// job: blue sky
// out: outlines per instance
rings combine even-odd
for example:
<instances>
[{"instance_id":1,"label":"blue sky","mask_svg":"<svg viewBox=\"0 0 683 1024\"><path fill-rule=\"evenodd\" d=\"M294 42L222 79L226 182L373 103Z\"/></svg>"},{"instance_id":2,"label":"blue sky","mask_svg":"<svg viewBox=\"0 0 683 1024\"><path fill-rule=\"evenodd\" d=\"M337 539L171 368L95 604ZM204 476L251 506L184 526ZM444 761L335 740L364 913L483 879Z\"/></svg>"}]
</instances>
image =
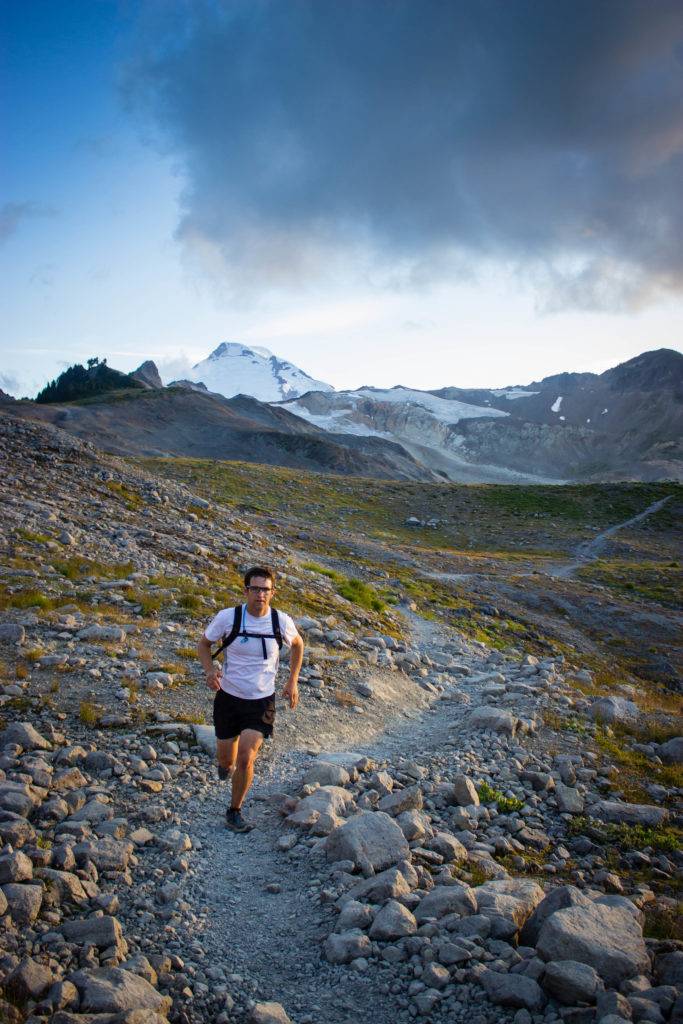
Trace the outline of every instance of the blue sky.
<instances>
[{"instance_id":1,"label":"blue sky","mask_svg":"<svg viewBox=\"0 0 683 1024\"><path fill-rule=\"evenodd\" d=\"M681 348L683 272L681 189L683 177L683 7L667 0L556 0L451 0L219 0L124 2L109 0L8 0L2 7L2 133L6 158L0 170L0 264L3 316L0 387L14 395L31 394L65 366L97 354L123 370L154 357L168 380L226 340L263 345L337 387L403 384L425 388L523 383L563 370L602 370L650 348Z\"/></svg>"}]
</instances>

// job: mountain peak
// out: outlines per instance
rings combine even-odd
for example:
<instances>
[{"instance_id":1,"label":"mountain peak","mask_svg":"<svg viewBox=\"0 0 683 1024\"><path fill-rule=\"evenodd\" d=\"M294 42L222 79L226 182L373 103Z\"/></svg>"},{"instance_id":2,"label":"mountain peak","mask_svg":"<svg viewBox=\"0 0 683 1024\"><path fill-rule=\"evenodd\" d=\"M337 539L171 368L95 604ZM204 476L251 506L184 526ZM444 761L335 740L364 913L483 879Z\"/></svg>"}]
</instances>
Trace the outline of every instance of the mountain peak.
<instances>
[{"instance_id":1,"label":"mountain peak","mask_svg":"<svg viewBox=\"0 0 683 1024\"><path fill-rule=\"evenodd\" d=\"M263 402L279 401L296 398L308 391L314 390L326 392L334 390L329 384L316 380L288 361L280 359L263 346L250 346L236 342L223 342L204 360L194 365L190 376L193 381L203 383L209 390L230 398L240 393L251 396Z\"/></svg>"}]
</instances>

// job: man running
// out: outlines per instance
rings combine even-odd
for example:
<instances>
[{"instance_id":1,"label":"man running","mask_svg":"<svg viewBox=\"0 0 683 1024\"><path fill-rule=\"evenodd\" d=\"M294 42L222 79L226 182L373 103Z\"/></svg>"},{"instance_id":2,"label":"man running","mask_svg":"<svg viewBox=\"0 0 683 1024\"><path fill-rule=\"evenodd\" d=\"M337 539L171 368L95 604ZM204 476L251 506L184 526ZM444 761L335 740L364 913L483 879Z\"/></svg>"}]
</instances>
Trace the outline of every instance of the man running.
<instances>
[{"instance_id":1,"label":"man running","mask_svg":"<svg viewBox=\"0 0 683 1024\"><path fill-rule=\"evenodd\" d=\"M206 675L207 686L215 693L213 716L216 735L219 779L226 780L232 775L232 798L226 813L226 826L236 832L249 831L252 826L242 816L241 807L253 780L255 760L264 739L272 735L275 716L275 684L281 642L291 648L289 679L282 690L292 709L298 705L298 678L303 658L304 644L292 619L281 611L275 612L270 607L274 591L274 574L268 567L258 566L249 569L244 576L245 606L221 610L210 623L198 645L199 658ZM211 645L218 640L229 640L225 652L222 671L211 659ZM237 612L239 630L234 629Z\"/></svg>"}]
</instances>

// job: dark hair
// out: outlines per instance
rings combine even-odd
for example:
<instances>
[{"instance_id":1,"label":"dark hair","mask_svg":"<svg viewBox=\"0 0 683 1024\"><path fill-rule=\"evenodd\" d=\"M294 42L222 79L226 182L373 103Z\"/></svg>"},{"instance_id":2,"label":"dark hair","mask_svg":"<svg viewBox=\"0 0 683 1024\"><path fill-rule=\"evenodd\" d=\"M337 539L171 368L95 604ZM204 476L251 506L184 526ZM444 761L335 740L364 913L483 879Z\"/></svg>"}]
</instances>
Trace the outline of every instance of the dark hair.
<instances>
[{"instance_id":1,"label":"dark hair","mask_svg":"<svg viewBox=\"0 0 683 1024\"><path fill-rule=\"evenodd\" d=\"M271 580L273 587L275 580L273 571L269 567L261 566L254 566L247 570L244 577L244 583L245 587L249 586L253 577L262 577Z\"/></svg>"}]
</instances>

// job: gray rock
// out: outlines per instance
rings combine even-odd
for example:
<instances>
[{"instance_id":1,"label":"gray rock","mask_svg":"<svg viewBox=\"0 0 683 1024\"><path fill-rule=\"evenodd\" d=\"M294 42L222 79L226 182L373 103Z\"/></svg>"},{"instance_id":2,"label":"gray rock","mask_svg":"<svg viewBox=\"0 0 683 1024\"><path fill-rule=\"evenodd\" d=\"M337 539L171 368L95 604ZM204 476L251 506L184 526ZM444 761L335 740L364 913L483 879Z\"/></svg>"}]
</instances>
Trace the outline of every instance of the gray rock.
<instances>
[{"instance_id":1,"label":"gray rock","mask_svg":"<svg viewBox=\"0 0 683 1024\"><path fill-rule=\"evenodd\" d=\"M546 919L541 929L536 948L540 956L547 961L564 960L574 960L593 966L607 986L617 988L624 979L649 971L650 964L640 926L633 916L622 908L595 904L559 910Z\"/></svg>"},{"instance_id":2,"label":"gray rock","mask_svg":"<svg viewBox=\"0 0 683 1024\"><path fill-rule=\"evenodd\" d=\"M547 993L566 1005L572 1006L578 1003L593 1003L602 985L601 979L592 966L572 960L550 962L547 966L543 978L543 987Z\"/></svg>"},{"instance_id":3,"label":"gray rock","mask_svg":"<svg viewBox=\"0 0 683 1024\"><path fill-rule=\"evenodd\" d=\"M361 930L350 930L350 931L338 934L330 934L324 944L324 953L329 962L335 964L346 964L359 957L365 957L371 954L372 948L370 940Z\"/></svg>"},{"instance_id":4,"label":"gray rock","mask_svg":"<svg viewBox=\"0 0 683 1024\"><path fill-rule=\"evenodd\" d=\"M477 906L476 891L466 884L453 884L455 885L436 886L422 898L415 912L416 919L420 924L429 918L441 918L447 914L458 913L464 916L477 913Z\"/></svg>"},{"instance_id":5,"label":"gray rock","mask_svg":"<svg viewBox=\"0 0 683 1024\"><path fill-rule=\"evenodd\" d=\"M657 956L655 962L655 976L660 985L668 985L683 988L683 950L680 949Z\"/></svg>"},{"instance_id":6,"label":"gray rock","mask_svg":"<svg viewBox=\"0 0 683 1024\"><path fill-rule=\"evenodd\" d=\"M18 624L10 623L0 623L0 643L12 644L23 643L25 639L25 631L24 627Z\"/></svg>"},{"instance_id":7,"label":"gray rock","mask_svg":"<svg viewBox=\"0 0 683 1024\"><path fill-rule=\"evenodd\" d=\"M33 876L33 865L29 857L20 851L15 852L0 857L0 885L6 884L12 882L19 882L30 881Z\"/></svg>"},{"instance_id":8,"label":"gray rock","mask_svg":"<svg viewBox=\"0 0 683 1024\"><path fill-rule=\"evenodd\" d=\"M538 905L531 916L523 927L519 937L520 944L535 948L541 928L546 919L559 910L574 906L587 906L590 902L586 896L574 886L567 885L552 889Z\"/></svg>"},{"instance_id":9,"label":"gray rock","mask_svg":"<svg viewBox=\"0 0 683 1024\"><path fill-rule=\"evenodd\" d=\"M40 735L30 722L11 722L7 727L0 735L0 746L4 747L9 745L18 744L26 750L51 750L52 746L44 737Z\"/></svg>"},{"instance_id":10,"label":"gray rock","mask_svg":"<svg viewBox=\"0 0 683 1024\"><path fill-rule=\"evenodd\" d=\"M117 1013L134 1010L152 1010L165 1016L171 1005L171 997L163 996L146 981L137 975L119 968L101 968L90 971L77 971L70 978L80 992L80 1013Z\"/></svg>"},{"instance_id":11,"label":"gray rock","mask_svg":"<svg viewBox=\"0 0 683 1024\"><path fill-rule=\"evenodd\" d=\"M9 975L4 980L4 992L11 997L14 1002L23 1003L30 999L38 1001L51 985L53 980L52 971L44 965L35 961L29 957L25 957Z\"/></svg>"},{"instance_id":12,"label":"gray rock","mask_svg":"<svg viewBox=\"0 0 683 1024\"><path fill-rule=\"evenodd\" d=\"M20 927L29 927L36 919L40 911L43 899L43 891L40 885L16 883L9 883L2 886L2 891L6 899L11 917L15 924Z\"/></svg>"},{"instance_id":13,"label":"gray rock","mask_svg":"<svg viewBox=\"0 0 683 1024\"><path fill-rule=\"evenodd\" d=\"M76 845L74 849L74 853L78 863L88 860L95 864L99 871L124 871L127 867L135 845L127 840L117 840L109 836L105 836L100 839L87 841Z\"/></svg>"},{"instance_id":14,"label":"gray rock","mask_svg":"<svg viewBox=\"0 0 683 1024\"><path fill-rule=\"evenodd\" d=\"M508 711L486 706L482 706L473 709L469 717L469 724L472 728L490 731L514 736L519 726L519 719Z\"/></svg>"},{"instance_id":15,"label":"gray rock","mask_svg":"<svg viewBox=\"0 0 683 1024\"><path fill-rule=\"evenodd\" d=\"M59 893L60 899L80 903L86 902L88 896L79 877L74 873L51 868L40 868L35 872Z\"/></svg>"},{"instance_id":16,"label":"gray rock","mask_svg":"<svg viewBox=\"0 0 683 1024\"><path fill-rule=\"evenodd\" d=\"M599 1021L606 1017L612 1015L630 1020L632 1015L631 1006L626 996L614 990L598 992L596 1000L596 1016Z\"/></svg>"},{"instance_id":17,"label":"gray rock","mask_svg":"<svg viewBox=\"0 0 683 1024\"><path fill-rule=\"evenodd\" d=\"M583 813L585 802L583 797L576 788L564 785L562 782L556 782L555 793L559 809L562 813L576 814L578 815Z\"/></svg>"},{"instance_id":18,"label":"gray rock","mask_svg":"<svg viewBox=\"0 0 683 1024\"><path fill-rule=\"evenodd\" d=\"M401 860L409 858L408 844L400 828L390 816L382 812L361 811L332 832L325 841L325 852L329 861L348 860L365 873L372 873L391 866Z\"/></svg>"},{"instance_id":19,"label":"gray rock","mask_svg":"<svg viewBox=\"0 0 683 1024\"><path fill-rule=\"evenodd\" d=\"M108 916L69 920L63 923L60 929L67 941L76 943L80 945L92 945L100 949L105 949L114 946L121 951L120 955L125 954L126 948L123 939L123 933L120 923L115 917Z\"/></svg>"},{"instance_id":20,"label":"gray rock","mask_svg":"<svg viewBox=\"0 0 683 1024\"><path fill-rule=\"evenodd\" d=\"M192 724L195 741L203 751L211 756L215 756L216 750L216 739L214 727L212 726L197 724Z\"/></svg>"},{"instance_id":21,"label":"gray rock","mask_svg":"<svg viewBox=\"0 0 683 1024\"><path fill-rule=\"evenodd\" d=\"M108 626L92 625L79 631L76 635L76 640L93 641L118 642L125 640L126 634L124 630L117 626L110 625Z\"/></svg>"},{"instance_id":22,"label":"gray rock","mask_svg":"<svg viewBox=\"0 0 683 1024\"><path fill-rule=\"evenodd\" d=\"M602 697L594 700L589 710L589 715L593 720L610 724L637 724L643 715L635 703L622 697L613 697Z\"/></svg>"},{"instance_id":23,"label":"gray rock","mask_svg":"<svg viewBox=\"0 0 683 1024\"><path fill-rule=\"evenodd\" d=\"M284 1008L280 1003L271 1001L256 1003L252 1010L249 1018L250 1024L291 1024L291 1020Z\"/></svg>"},{"instance_id":24,"label":"gray rock","mask_svg":"<svg viewBox=\"0 0 683 1024\"><path fill-rule=\"evenodd\" d=\"M641 996L629 996L629 1001L633 1016L633 1020L637 1022L643 1021L649 1024L665 1024L665 1018L659 1005L654 1001Z\"/></svg>"},{"instance_id":25,"label":"gray rock","mask_svg":"<svg viewBox=\"0 0 683 1024\"><path fill-rule=\"evenodd\" d=\"M421 790L419 786L414 786L399 790L395 790L381 799L378 806L379 811L395 816L408 810L420 810L423 805L423 799Z\"/></svg>"},{"instance_id":26,"label":"gray rock","mask_svg":"<svg viewBox=\"0 0 683 1024\"><path fill-rule=\"evenodd\" d=\"M459 863L467 860L468 852L461 842L449 833L443 832L436 832L432 838L427 844L427 848L434 851L443 857L444 861L449 863L454 862Z\"/></svg>"},{"instance_id":27,"label":"gray rock","mask_svg":"<svg viewBox=\"0 0 683 1024\"><path fill-rule=\"evenodd\" d=\"M369 926L373 919L374 912L371 907L354 899L350 899L342 908L335 924L335 932L340 933L355 929L364 929Z\"/></svg>"},{"instance_id":28,"label":"gray rock","mask_svg":"<svg viewBox=\"0 0 683 1024\"><path fill-rule=\"evenodd\" d=\"M323 834L327 835L343 823L343 817L354 807L353 795L340 786L332 785L326 785L317 789L311 794L300 801L293 813L286 818L288 824L300 828L309 828L316 827L317 834Z\"/></svg>"},{"instance_id":29,"label":"gray rock","mask_svg":"<svg viewBox=\"0 0 683 1024\"><path fill-rule=\"evenodd\" d=\"M172 828L157 836L157 844L164 849L170 852L177 853L182 853L193 848L190 836L178 829Z\"/></svg>"},{"instance_id":30,"label":"gray rock","mask_svg":"<svg viewBox=\"0 0 683 1024\"><path fill-rule=\"evenodd\" d=\"M517 933L544 898L544 891L538 884L530 880L515 878L490 881L476 888L476 896L478 912L487 916L491 922L491 933L495 938L510 939Z\"/></svg>"},{"instance_id":31,"label":"gray rock","mask_svg":"<svg viewBox=\"0 0 683 1024\"><path fill-rule=\"evenodd\" d=\"M350 781L350 777L349 773L343 766L321 761L317 761L306 773L303 781L305 785L313 785L343 787Z\"/></svg>"},{"instance_id":32,"label":"gray rock","mask_svg":"<svg viewBox=\"0 0 683 1024\"><path fill-rule=\"evenodd\" d=\"M606 822L617 824L641 825L657 827L667 820L669 813L666 808L652 805L643 805L624 803L617 801L602 800L593 805L591 809L592 815Z\"/></svg>"},{"instance_id":33,"label":"gray rock","mask_svg":"<svg viewBox=\"0 0 683 1024\"><path fill-rule=\"evenodd\" d=\"M518 974L500 974L490 970L485 970L479 978L489 998L494 1004L509 1007L526 1009L534 1013L540 1012L544 1007L547 1000L540 986L531 978Z\"/></svg>"},{"instance_id":34,"label":"gray rock","mask_svg":"<svg viewBox=\"0 0 683 1024\"><path fill-rule=\"evenodd\" d=\"M405 906L394 900L389 900L379 912L375 918L369 932L370 938L374 940L390 941L414 934L417 930L417 923L415 917Z\"/></svg>"},{"instance_id":35,"label":"gray rock","mask_svg":"<svg viewBox=\"0 0 683 1024\"><path fill-rule=\"evenodd\" d=\"M347 897L353 900L362 900L374 903L382 903L389 899L399 900L410 893L411 889L410 881L399 867L393 867L378 873L355 884L348 892ZM415 885L417 885L417 879L415 875Z\"/></svg>"},{"instance_id":36,"label":"gray rock","mask_svg":"<svg viewBox=\"0 0 683 1024\"><path fill-rule=\"evenodd\" d=\"M460 774L455 777L453 781L453 791L456 803L461 806L480 806L480 801L478 793L474 784L471 779L464 775Z\"/></svg>"},{"instance_id":37,"label":"gray rock","mask_svg":"<svg viewBox=\"0 0 683 1024\"><path fill-rule=\"evenodd\" d=\"M683 763L683 737L675 737L662 744L658 748L658 755L665 764L679 764Z\"/></svg>"}]
</instances>

